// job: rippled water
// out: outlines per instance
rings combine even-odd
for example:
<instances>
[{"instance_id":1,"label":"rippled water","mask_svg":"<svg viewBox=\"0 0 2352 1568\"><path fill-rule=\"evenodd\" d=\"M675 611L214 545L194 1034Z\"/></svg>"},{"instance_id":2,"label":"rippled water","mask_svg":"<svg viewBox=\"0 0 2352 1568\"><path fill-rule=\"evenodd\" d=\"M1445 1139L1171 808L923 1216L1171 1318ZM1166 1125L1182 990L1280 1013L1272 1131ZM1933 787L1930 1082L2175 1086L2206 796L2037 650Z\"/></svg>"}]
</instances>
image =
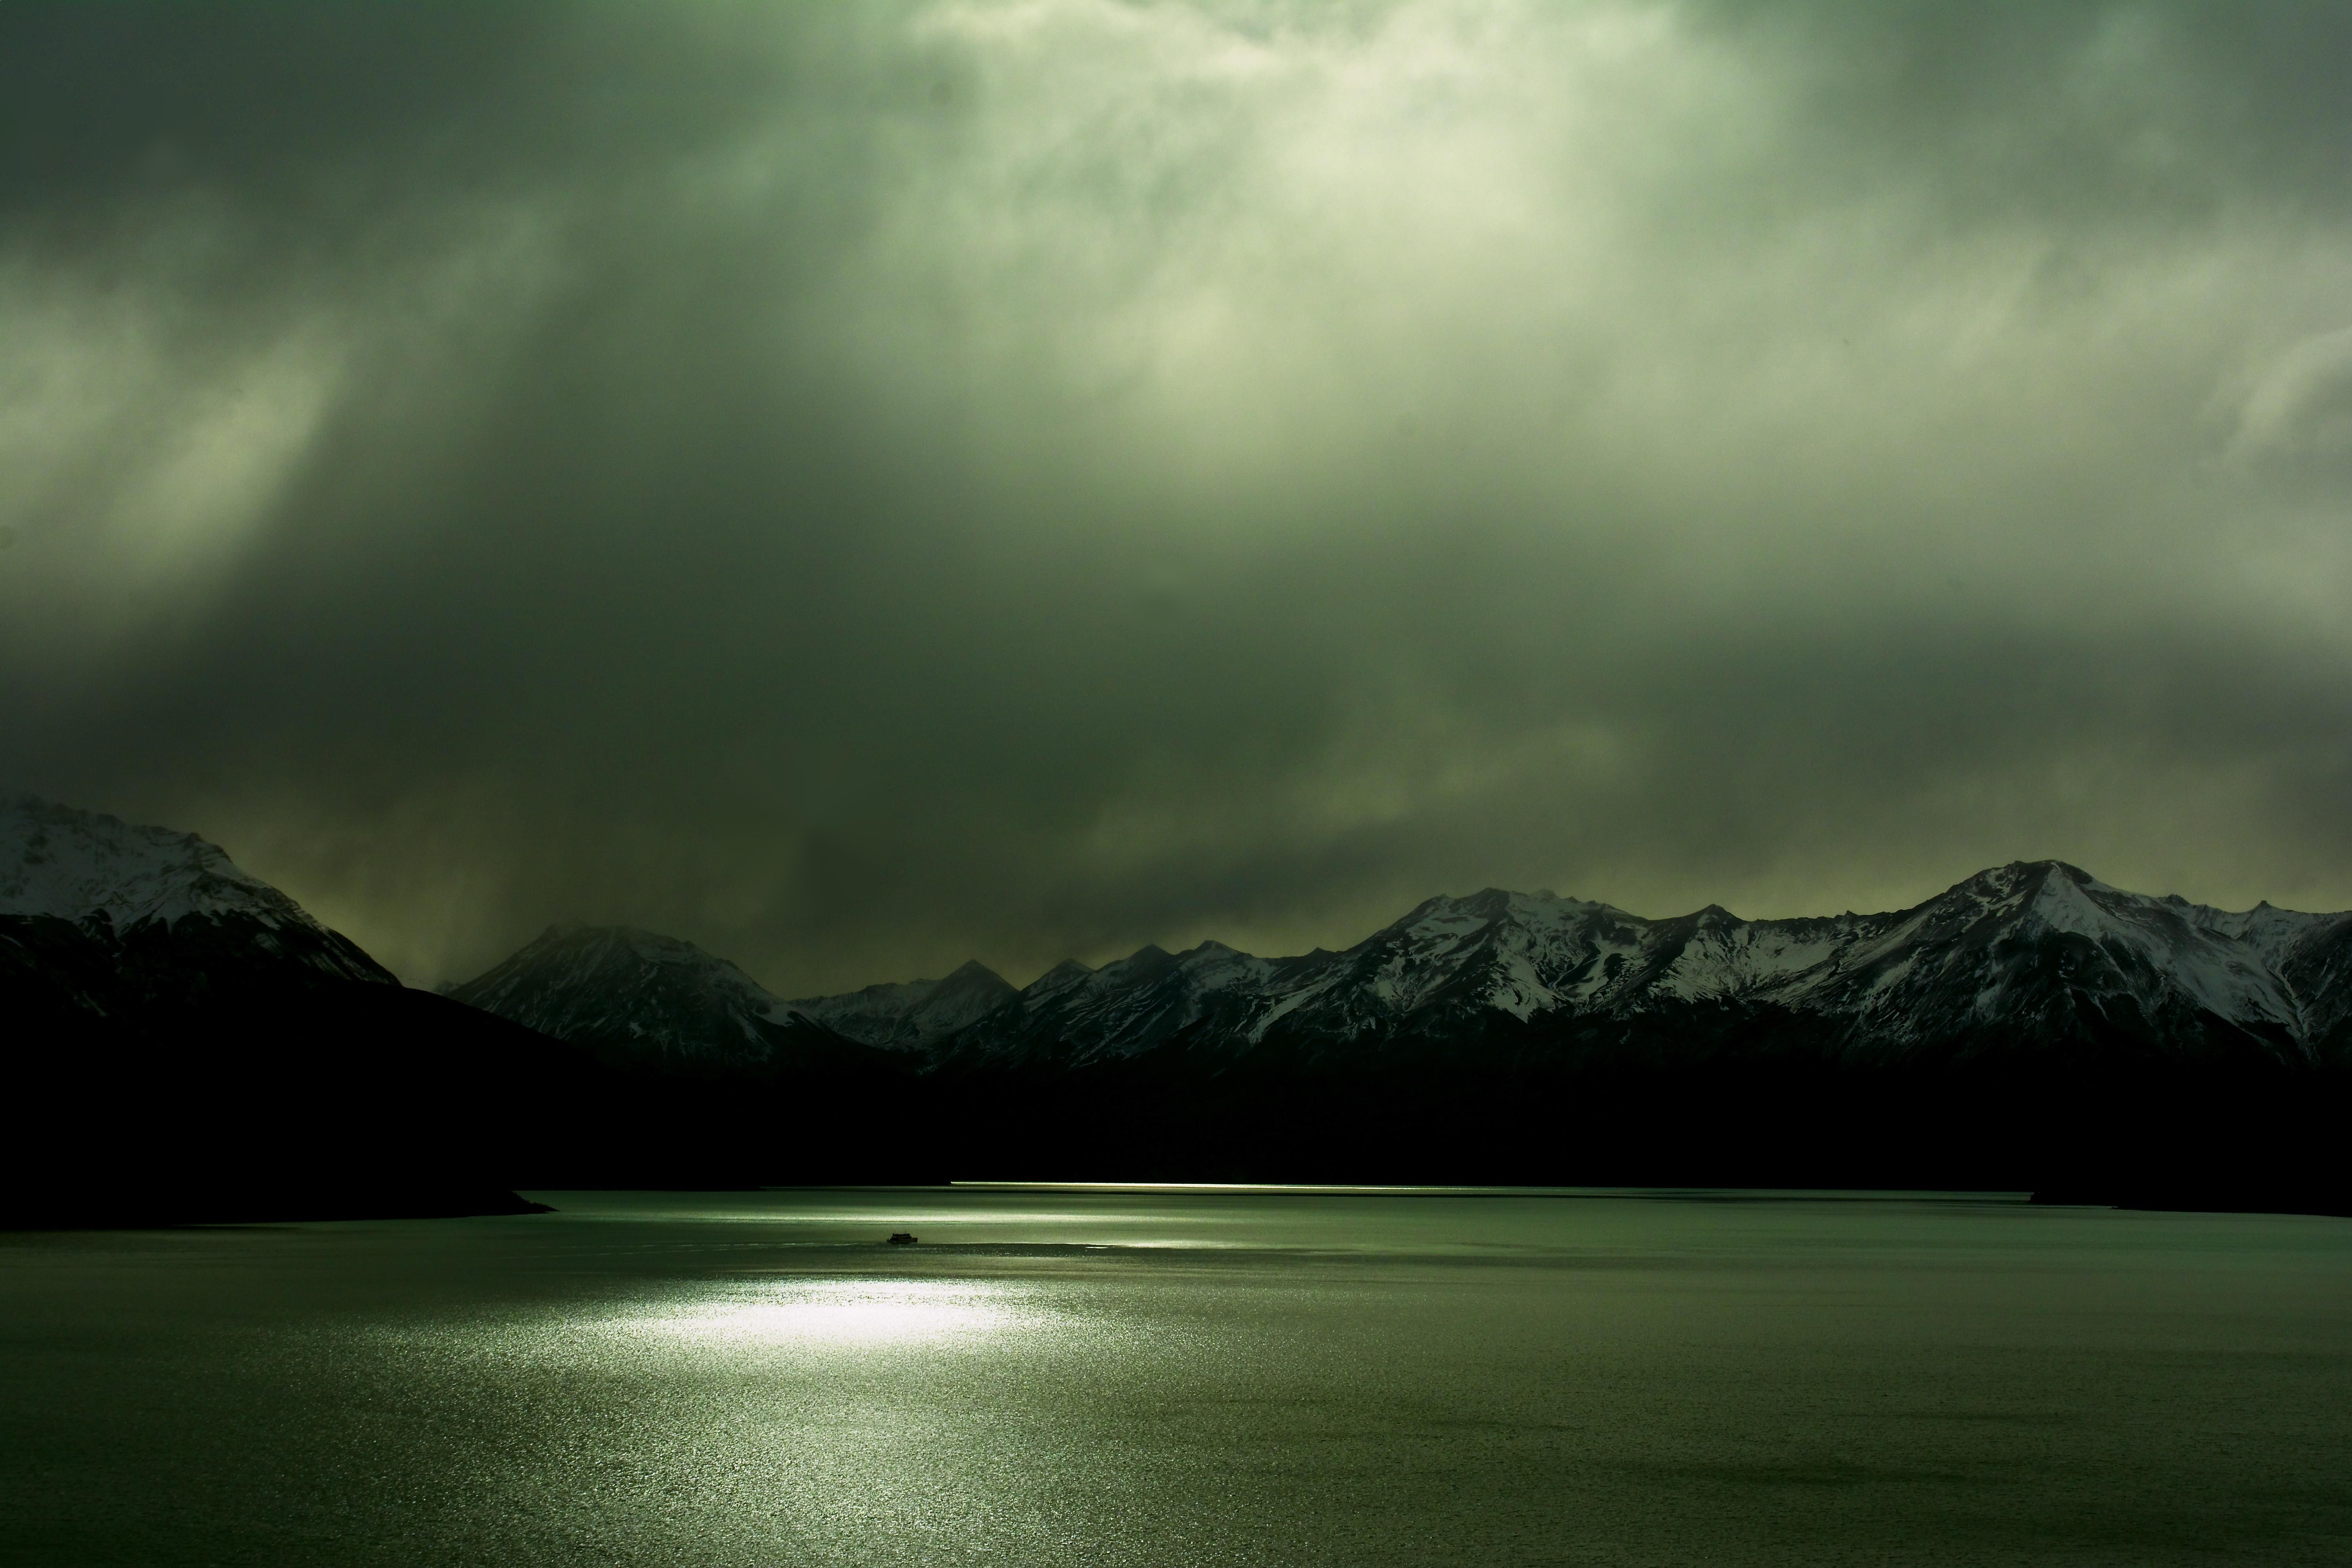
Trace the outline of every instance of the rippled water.
<instances>
[{"instance_id":1,"label":"rippled water","mask_svg":"<svg viewBox=\"0 0 2352 1568\"><path fill-rule=\"evenodd\" d=\"M0 1237L0 1563L256 1564L2115 1563L2352 1562L2352 1221L2041 1210L1999 1199L955 1189L695 1195L545 1194L562 1213L522 1218Z\"/></svg>"}]
</instances>

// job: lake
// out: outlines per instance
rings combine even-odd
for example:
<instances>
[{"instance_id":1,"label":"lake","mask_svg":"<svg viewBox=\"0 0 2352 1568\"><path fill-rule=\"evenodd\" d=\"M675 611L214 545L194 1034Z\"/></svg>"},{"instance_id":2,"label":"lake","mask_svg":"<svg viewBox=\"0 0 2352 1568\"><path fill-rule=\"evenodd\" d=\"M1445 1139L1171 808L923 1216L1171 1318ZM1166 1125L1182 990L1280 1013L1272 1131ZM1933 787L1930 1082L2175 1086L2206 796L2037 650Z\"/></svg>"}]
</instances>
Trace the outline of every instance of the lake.
<instances>
[{"instance_id":1,"label":"lake","mask_svg":"<svg viewBox=\"0 0 2352 1568\"><path fill-rule=\"evenodd\" d=\"M1958 1564L2342 1563L2352 1560L2352 1220L2034 1209L2010 1195L1379 1192L964 1187L713 1194L535 1194L562 1212L528 1217L0 1236L0 1563L98 1564Z\"/></svg>"}]
</instances>

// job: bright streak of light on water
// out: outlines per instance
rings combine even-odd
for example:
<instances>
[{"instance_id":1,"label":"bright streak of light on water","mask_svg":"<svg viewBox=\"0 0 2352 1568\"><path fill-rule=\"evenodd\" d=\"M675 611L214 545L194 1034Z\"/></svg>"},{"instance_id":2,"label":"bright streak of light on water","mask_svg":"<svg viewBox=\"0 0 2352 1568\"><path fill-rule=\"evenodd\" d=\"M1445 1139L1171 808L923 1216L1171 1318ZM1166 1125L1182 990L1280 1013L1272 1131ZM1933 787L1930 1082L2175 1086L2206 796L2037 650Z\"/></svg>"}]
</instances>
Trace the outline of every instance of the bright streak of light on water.
<instances>
[{"instance_id":1,"label":"bright streak of light on water","mask_svg":"<svg viewBox=\"0 0 2352 1568\"><path fill-rule=\"evenodd\" d=\"M626 1321L628 1328L643 1334L697 1343L723 1343L749 1348L763 1344L857 1347L881 1345L946 1345L999 1336L1037 1324L1037 1313L1025 1310L1003 1287L913 1280L867 1280L854 1282L813 1282L753 1288L730 1287L725 1294Z\"/></svg>"}]
</instances>

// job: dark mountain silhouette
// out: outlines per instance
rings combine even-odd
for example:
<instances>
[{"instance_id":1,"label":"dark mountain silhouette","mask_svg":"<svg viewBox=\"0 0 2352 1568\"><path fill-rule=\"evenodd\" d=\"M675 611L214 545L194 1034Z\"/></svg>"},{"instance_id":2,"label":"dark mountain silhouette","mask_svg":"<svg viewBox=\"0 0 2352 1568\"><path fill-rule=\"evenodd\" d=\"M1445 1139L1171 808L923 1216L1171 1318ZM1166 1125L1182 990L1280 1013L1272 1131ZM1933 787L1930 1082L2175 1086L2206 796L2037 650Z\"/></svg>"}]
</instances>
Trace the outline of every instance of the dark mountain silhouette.
<instances>
[{"instance_id":1,"label":"dark mountain silhouette","mask_svg":"<svg viewBox=\"0 0 2352 1568\"><path fill-rule=\"evenodd\" d=\"M0 1225L72 1225L516 1212L528 1207L512 1187L560 1176L643 1175L656 1160L612 1161L600 1144L663 1152L659 1136L623 1143L624 1086L578 1049L468 1006L404 987L360 949L197 837L22 798L0 805L0 1064L12 1125L0 1154Z\"/></svg>"}]
</instances>

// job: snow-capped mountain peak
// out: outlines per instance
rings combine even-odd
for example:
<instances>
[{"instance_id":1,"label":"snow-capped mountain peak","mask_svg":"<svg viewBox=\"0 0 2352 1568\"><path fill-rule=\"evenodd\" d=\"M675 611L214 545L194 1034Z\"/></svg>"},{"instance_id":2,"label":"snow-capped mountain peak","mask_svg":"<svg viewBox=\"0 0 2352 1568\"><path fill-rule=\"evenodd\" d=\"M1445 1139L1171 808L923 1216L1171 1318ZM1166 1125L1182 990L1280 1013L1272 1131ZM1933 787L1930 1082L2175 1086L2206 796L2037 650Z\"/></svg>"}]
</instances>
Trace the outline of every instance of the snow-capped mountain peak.
<instances>
[{"instance_id":1,"label":"snow-capped mountain peak","mask_svg":"<svg viewBox=\"0 0 2352 1568\"><path fill-rule=\"evenodd\" d=\"M15 928L5 933L15 945L63 939L36 930L47 921L67 921L79 932L71 941L100 944L114 965L133 947L149 961L177 953L163 968L183 974L201 973L215 988L244 979L356 981L397 985L396 979L349 940L323 927L286 894L236 865L222 848L191 833L128 824L115 817L22 795L0 801L0 922Z\"/></svg>"},{"instance_id":2,"label":"snow-capped mountain peak","mask_svg":"<svg viewBox=\"0 0 2352 1568\"><path fill-rule=\"evenodd\" d=\"M236 865L223 849L192 833L130 825L114 816L58 805L27 795L0 803L0 915L45 916L78 921L102 913L118 931L155 920L170 924L190 915L242 915L273 927L287 924L323 931L292 899Z\"/></svg>"},{"instance_id":3,"label":"snow-capped mountain peak","mask_svg":"<svg viewBox=\"0 0 2352 1568\"><path fill-rule=\"evenodd\" d=\"M620 1060L684 1070L766 1068L805 1048L841 1042L798 1006L771 994L731 963L681 939L625 926L593 926L557 924L489 972L447 992L454 998Z\"/></svg>"}]
</instances>

